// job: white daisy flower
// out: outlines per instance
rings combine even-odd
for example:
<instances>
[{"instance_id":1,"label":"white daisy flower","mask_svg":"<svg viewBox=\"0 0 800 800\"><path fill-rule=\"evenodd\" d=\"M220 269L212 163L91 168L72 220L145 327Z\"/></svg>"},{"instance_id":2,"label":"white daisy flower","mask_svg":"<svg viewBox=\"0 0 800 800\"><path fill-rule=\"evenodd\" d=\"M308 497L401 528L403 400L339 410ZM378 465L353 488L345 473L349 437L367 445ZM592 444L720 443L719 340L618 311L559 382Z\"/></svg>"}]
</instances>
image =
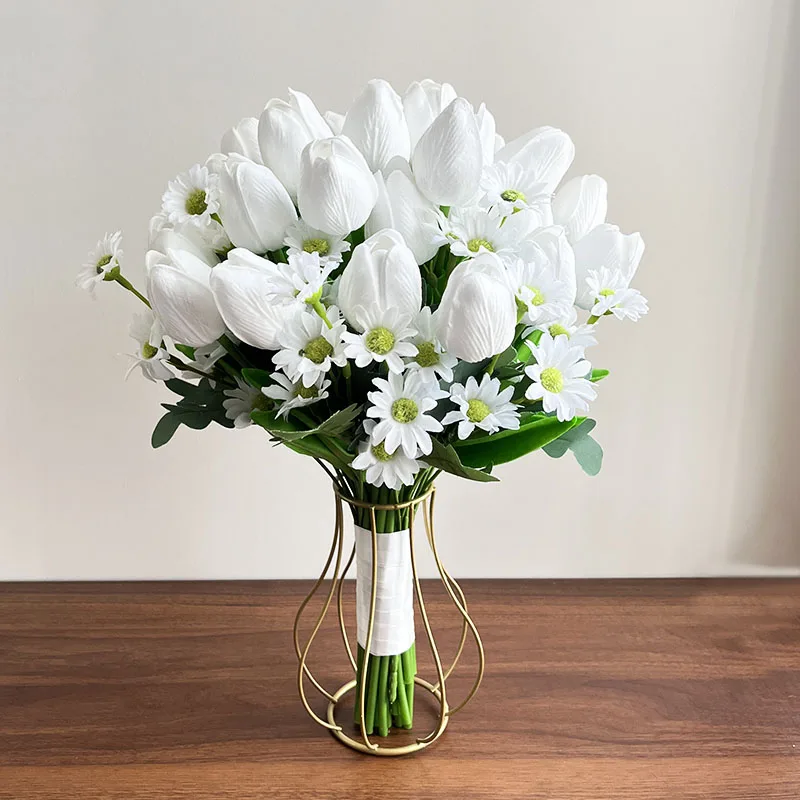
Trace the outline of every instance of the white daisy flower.
<instances>
[{"instance_id":1,"label":"white daisy flower","mask_svg":"<svg viewBox=\"0 0 800 800\"><path fill-rule=\"evenodd\" d=\"M288 255L292 256L301 253L317 253L322 263L332 262L338 264L343 260L343 253L350 250L351 244L343 238L326 233L312 227L302 219L298 220L288 228L283 242L288 248Z\"/></svg>"},{"instance_id":2,"label":"white daisy flower","mask_svg":"<svg viewBox=\"0 0 800 800\"><path fill-rule=\"evenodd\" d=\"M286 325L278 334L278 341L280 349L273 357L274 364L285 372L292 381L301 381L304 387L311 387L334 365L342 367L346 364L345 347L342 336L346 329L338 308L333 306L327 309L326 314L330 326L316 313L305 312L296 314L287 321Z\"/></svg>"},{"instance_id":3,"label":"white daisy flower","mask_svg":"<svg viewBox=\"0 0 800 800\"><path fill-rule=\"evenodd\" d=\"M560 421L571 420L577 413L588 411L589 402L596 398L596 391L591 383L586 377L591 371L591 364L584 359L583 348L571 346L569 338L562 336L552 337L549 333L544 333L538 345L528 344L536 363L525 368L526 375L533 381L526 391L526 397L531 400L542 400L544 411L555 412Z\"/></svg>"},{"instance_id":4,"label":"white daisy flower","mask_svg":"<svg viewBox=\"0 0 800 800\"><path fill-rule=\"evenodd\" d=\"M438 400L448 395L437 386L429 381L418 371L412 371L403 376L390 372L388 379L376 378L372 381L378 390L367 394L372 405L367 409L366 416L379 420L372 432L372 444L383 443L386 452L392 454L400 447L409 459L432 452L431 432L440 432L443 424L429 414L437 405Z\"/></svg>"},{"instance_id":5,"label":"white daisy flower","mask_svg":"<svg viewBox=\"0 0 800 800\"><path fill-rule=\"evenodd\" d=\"M449 383L453 380L453 369L459 361L456 357L444 351L436 336L430 307L424 306L413 322L417 332L412 341L417 350L416 354L406 361L407 369L419 370L426 379L436 382L440 379Z\"/></svg>"},{"instance_id":6,"label":"white daisy flower","mask_svg":"<svg viewBox=\"0 0 800 800\"><path fill-rule=\"evenodd\" d=\"M537 176L533 170L527 169L519 162L497 162L484 167L480 185L484 193L482 204L497 209L504 217L523 209L534 209L542 220L537 227L543 227L552 224L551 196L547 193L545 184L537 181Z\"/></svg>"},{"instance_id":7,"label":"white daisy flower","mask_svg":"<svg viewBox=\"0 0 800 800\"><path fill-rule=\"evenodd\" d=\"M408 457L400 447L393 453L387 453L383 441L374 445L371 435L376 424L374 420L365 420L364 429L368 437L358 444L358 453L350 465L355 469L365 471L367 482L375 486L385 486L390 489L398 489L403 485L409 486L413 484L416 473L420 470L421 465L416 459Z\"/></svg>"},{"instance_id":8,"label":"white daisy flower","mask_svg":"<svg viewBox=\"0 0 800 800\"><path fill-rule=\"evenodd\" d=\"M301 307L318 304L322 296L324 286L329 275L337 266L336 262L323 262L317 252L299 252L288 257L288 263L279 263L269 279L270 296L280 302L296 304Z\"/></svg>"},{"instance_id":9,"label":"white daisy flower","mask_svg":"<svg viewBox=\"0 0 800 800\"><path fill-rule=\"evenodd\" d=\"M526 261L516 258L507 263L507 272L510 283L515 293L520 321L537 326L557 321L567 315L574 300L574 294L566 282L558 278L548 262Z\"/></svg>"},{"instance_id":10,"label":"white daisy flower","mask_svg":"<svg viewBox=\"0 0 800 800\"><path fill-rule=\"evenodd\" d=\"M567 314L556 322L540 325L534 329L549 333L554 339L558 336L566 336L569 340L571 347L578 347L585 348L596 345L597 341L594 335L596 325L583 324L577 325L577 312L574 306L569 308Z\"/></svg>"},{"instance_id":11,"label":"white daisy flower","mask_svg":"<svg viewBox=\"0 0 800 800\"><path fill-rule=\"evenodd\" d=\"M532 211L527 210L506 217L497 210L474 206L453 209L447 218L442 214L439 218L440 234L435 242L439 244L449 244L451 252L458 257L470 258L488 252L493 252L505 260L514 256L521 241L536 226Z\"/></svg>"},{"instance_id":12,"label":"white daisy flower","mask_svg":"<svg viewBox=\"0 0 800 800\"><path fill-rule=\"evenodd\" d=\"M457 433L459 439L466 439L472 434L476 427L491 434L501 429L517 430L520 426L518 407L510 401L514 391L513 385L500 391L500 380L484 374L479 384L473 375L469 377L465 385L457 383L450 386L450 399L460 408L449 412L442 420L442 425L458 424Z\"/></svg>"},{"instance_id":13,"label":"white daisy flower","mask_svg":"<svg viewBox=\"0 0 800 800\"><path fill-rule=\"evenodd\" d=\"M382 312L377 309L366 310L358 306L358 317L365 327L364 333L355 333L345 332L342 337L345 344L344 356L355 361L357 367L362 368L373 362L386 363L391 373L400 374L406 366L402 359L417 355L417 347L409 340L416 334L416 330L410 325L410 318L394 307Z\"/></svg>"},{"instance_id":14,"label":"white daisy flower","mask_svg":"<svg viewBox=\"0 0 800 800\"><path fill-rule=\"evenodd\" d=\"M86 290L93 294L96 284L108 278L112 270L120 268L123 252L121 248L122 234L120 230L112 234L105 234L89 254L88 258L76 278L76 286Z\"/></svg>"},{"instance_id":15,"label":"white daisy flower","mask_svg":"<svg viewBox=\"0 0 800 800\"><path fill-rule=\"evenodd\" d=\"M237 389L226 389L223 393L228 399L224 400L222 404L227 418L233 420L235 428L244 428L252 424L251 415L252 410L266 410L269 404L267 399L263 393L236 377Z\"/></svg>"},{"instance_id":16,"label":"white daisy flower","mask_svg":"<svg viewBox=\"0 0 800 800\"><path fill-rule=\"evenodd\" d=\"M328 397L328 389L331 384L330 380L321 378L314 384L306 388L301 381L292 381L282 373L273 373L271 377L275 383L262 387L261 391L264 395L281 403L277 415L278 417L285 416L293 409L310 405Z\"/></svg>"},{"instance_id":17,"label":"white daisy flower","mask_svg":"<svg viewBox=\"0 0 800 800\"><path fill-rule=\"evenodd\" d=\"M619 319L629 319L635 322L648 312L649 308L646 298L637 290L629 288L627 281L621 270L617 269L611 270L603 266L598 270L589 271L586 282L595 301L591 309L591 315L598 318L606 314L612 314Z\"/></svg>"},{"instance_id":18,"label":"white daisy flower","mask_svg":"<svg viewBox=\"0 0 800 800\"><path fill-rule=\"evenodd\" d=\"M196 164L186 172L182 173L168 183L168 187L162 197L162 208L173 225L191 223L200 227L208 226L213 221L211 217L219 211L219 204L217 176L209 171L207 167Z\"/></svg>"},{"instance_id":19,"label":"white daisy flower","mask_svg":"<svg viewBox=\"0 0 800 800\"><path fill-rule=\"evenodd\" d=\"M129 334L137 343L137 353L127 355L131 364L125 376L126 380L136 368L140 368L145 378L152 381L165 381L174 377L173 371L163 362L170 357L162 344L162 332L160 324L150 310L135 314L129 326Z\"/></svg>"}]
</instances>

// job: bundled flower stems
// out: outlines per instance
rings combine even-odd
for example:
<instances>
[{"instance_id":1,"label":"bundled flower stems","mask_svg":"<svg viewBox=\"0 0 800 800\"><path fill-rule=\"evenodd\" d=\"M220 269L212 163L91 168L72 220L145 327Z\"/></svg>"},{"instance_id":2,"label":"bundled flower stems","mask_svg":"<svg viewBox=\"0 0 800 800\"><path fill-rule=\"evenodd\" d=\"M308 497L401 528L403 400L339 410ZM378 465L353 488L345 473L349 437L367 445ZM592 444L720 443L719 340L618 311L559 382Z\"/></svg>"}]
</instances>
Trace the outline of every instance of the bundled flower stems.
<instances>
[{"instance_id":1,"label":"bundled flower stems","mask_svg":"<svg viewBox=\"0 0 800 800\"><path fill-rule=\"evenodd\" d=\"M90 291L105 283L118 283L142 304L129 329L136 345L129 366L173 393L151 437L154 448L165 444L180 427L264 428L271 440L318 461L346 499L392 507L423 495L442 471L473 481L493 481L492 469L539 449L556 458L570 450L587 473L598 472L603 452L590 434L595 424L587 415L605 370L592 368L587 355L603 325L637 320L649 310L645 298L631 285L644 250L642 238L607 223L607 185L596 175L576 176L561 184L575 154L572 140L561 130L543 126L505 142L485 104L476 109L450 85L427 80L411 84L402 97L384 80L371 81L345 114L319 112L308 95L290 91L288 100L271 99L258 117L246 117L222 137L221 151L169 182L150 228L141 292L124 267L120 232L102 238L77 278ZM361 686L365 681L365 721L369 733L412 727L416 667L408 549L410 508L374 511L377 545L376 634L367 660L364 611L359 609L357 719ZM361 598L371 590L372 510L353 506Z\"/></svg>"}]
</instances>

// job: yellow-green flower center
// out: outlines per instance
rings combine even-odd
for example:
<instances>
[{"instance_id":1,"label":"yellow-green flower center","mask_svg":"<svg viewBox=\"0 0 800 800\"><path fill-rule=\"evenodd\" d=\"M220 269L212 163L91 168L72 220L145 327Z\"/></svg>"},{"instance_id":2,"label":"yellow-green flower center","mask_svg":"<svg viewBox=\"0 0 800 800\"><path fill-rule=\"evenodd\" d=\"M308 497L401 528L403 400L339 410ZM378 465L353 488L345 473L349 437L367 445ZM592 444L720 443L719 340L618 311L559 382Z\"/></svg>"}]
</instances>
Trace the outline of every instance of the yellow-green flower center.
<instances>
[{"instance_id":1,"label":"yellow-green flower center","mask_svg":"<svg viewBox=\"0 0 800 800\"><path fill-rule=\"evenodd\" d=\"M378 355L385 355L393 349L395 342L395 336L390 330L384 327L377 327L366 334L365 343L368 350Z\"/></svg>"},{"instance_id":2,"label":"yellow-green flower center","mask_svg":"<svg viewBox=\"0 0 800 800\"><path fill-rule=\"evenodd\" d=\"M295 391L295 396L298 396L304 399L311 399L317 397L319 393L318 388L314 385L306 387L301 384Z\"/></svg>"},{"instance_id":3,"label":"yellow-green flower center","mask_svg":"<svg viewBox=\"0 0 800 800\"><path fill-rule=\"evenodd\" d=\"M371 447L371 451L373 455L378 461L383 462L387 462L393 458L393 454L389 454L386 450L383 441Z\"/></svg>"},{"instance_id":4,"label":"yellow-green flower center","mask_svg":"<svg viewBox=\"0 0 800 800\"><path fill-rule=\"evenodd\" d=\"M185 209L188 214L193 215L201 215L207 211L207 203L206 192L202 189L197 188L190 191L187 196L185 202Z\"/></svg>"},{"instance_id":5,"label":"yellow-green flower center","mask_svg":"<svg viewBox=\"0 0 800 800\"><path fill-rule=\"evenodd\" d=\"M537 288L528 286L531 293L530 304L534 306L539 306L545 303L546 299L543 293Z\"/></svg>"},{"instance_id":6,"label":"yellow-green flower center","mask_svg":"<svg viewBox=\"0 0 800 800\"><path fill-rule=\"evenodd\" d=\"M520 191L512 189L507 189L500 194L501 198L505 201L510 202L525 201L526 197L524 193Z\"/></svg>"},{"instance_id":7,"label":"yellow-green flower center","mask_svg":"<svg viewBox=\"0 0 800 800\"><path fill-rule=\"evenodd\" d=\"M466 415L468 420L473 423L479 423L485 419L491 412L491 410L485 402L479 399L475 398L468 401L468 407Z\"/></svg>"},{"instance_id":8,"label":"yellow-green flower center","mask_svg":"<svg viewBox=\"0 0 800 800\"><path fill-rule=\"evenodd\" d=\"M553 338L560 335L564 335L569 338L570 334L567 328L557 323L551 324L548 330L550 334Z\"/></svg>"},{"instance_id":9,"label":"yellow-green flower center","mask_svg":"<svg viewBox=\"0 0 800 800\"><path fill-rule=\"evenodd\" d=\"M606 288L599 291L599 296L606 297L613 296L615 292L612 289Z\"/></svg>"},{"instance_id":10,"label":"yellow-green flower center","mask_svg":"<svg viewBox=\"0 0 800 800\"><path fill-rule=\"evenodd\" d=\"M398 398L392 405L391 410L391 414L394 420L401 423L406 424L415 420L418 415L418 407L415 401L409 398Z\"/></svg>"},{"instance_id":11,"label":"yellow-green flower center","mask_svg":"<svg viewBox=\"0 0 800 800\"><path fill-rule=\"evenodd\" d=\"M428 367L432 367L440 363L440 356L432 342L424 342L417 344L418 352L414 360L419 366L424 368Z\"/></svg>"},{"instance_id":12,"label":"yellow-green flower center","mask_svg":"<svg viewBox=\"0 0 800 800\"><path fill-rule=\"evenodd\" d=\"M333 347L323 336L319 336L308 342L301 354L316 364L320 364L333 353Z\"/></svg>"},{"instance_id":13,"label":"yellow-green flower center","mask_svg":"<svg viewBox=\"0 0 800 800\"><path fill-rule=\"evenodd\" d=\"M251 409L264 411L269 409L271 406L271 400L262 393L260 391L258 394L254 394L251 401Z\"/></svg>"},{"instance_id":14,"label":"yellow-green flower center","mask_svg":"<svg viewBox=\"0 0 800 800\"><path fill-rule=\"evenodd\" d=\"M152 345L148 341L142 344L141 352L144 359L149 360L153 358L158 352L158 348Z\"/></svg>"},{"instance_id":15,"label":"yellow-green flower center","mask_svg":"<svg viewBox=\"0 0 800 800\"><path fill-rule=\"evenodd\" d=\"M96 268L97 274L101 274L106 266L111 262L112 256L107 254L103 256L98 260L96 264Z\"/></svg>"},{"instance_id":16,"label":"yellow-green flower center","mask_svg":"<svg viewBox=\"0 0 800 800\"><path fill-rule=\"evenodd\" d=\"M311 253L317 253L321 256L327 255L330 249L329 241L321 238L313 238L304 241L302 248L304 252Z\"/></svg>"},{"instance_id":17,"label":"yellow-green flower center","mask_svg":"<svg viewBox=\"0 0 800 800\"><path fill-rule=\"evenodd\" d=\"M558 393L562 391L563 387L563 376L561 371L554 367L549 367L542 370L540 377L541 384L546 391L553 393Z\"/></svg>"},{"instance_id":18,"label":"yellow-green flower center","mask_svg":"<svg viewBox=\"0 0 800 800\"><path fill-rule=\"evenodd\" d=\"M472 238L467 243L467 247L470 252L477 253L482 247L489 252L494 252L494 246L487 240L479 238Z\"/></svg>"}]
</instances>

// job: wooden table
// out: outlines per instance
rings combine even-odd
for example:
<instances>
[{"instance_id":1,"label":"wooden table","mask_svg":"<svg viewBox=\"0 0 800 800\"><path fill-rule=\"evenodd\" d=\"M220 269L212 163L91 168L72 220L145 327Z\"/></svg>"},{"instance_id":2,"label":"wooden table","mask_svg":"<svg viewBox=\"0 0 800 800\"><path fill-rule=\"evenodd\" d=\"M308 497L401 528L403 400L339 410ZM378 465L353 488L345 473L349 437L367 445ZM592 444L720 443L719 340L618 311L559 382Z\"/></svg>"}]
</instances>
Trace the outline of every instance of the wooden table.
<instances>
[{"instance_id":1,"label":"wooden table","mask_svg":"<svg viewBox=\"0 0 800 800\"><path fill-rule=\"evenodd\" d=\"M114 800L360 798L486 798L578 798L589 800L638 798L759 799L800 797L800 582L788 580L463 581L470 607L484 637L488 662L487 677L474 702L454 717L444 737L426 752L404 759L375 759L348 751L307 717L296 696L296 663L291 642L292 617L309 584L290 582L0 584L0 799L13 800L70 798ZM324 628L311 664L332 689L347 678L334 624ZM434 584L428 584L429 612L447 660L455 645L458 619ZM469 652L462 675L447 686L453 697L467 689L476 659Z\"/></svg>"}]
</instances>

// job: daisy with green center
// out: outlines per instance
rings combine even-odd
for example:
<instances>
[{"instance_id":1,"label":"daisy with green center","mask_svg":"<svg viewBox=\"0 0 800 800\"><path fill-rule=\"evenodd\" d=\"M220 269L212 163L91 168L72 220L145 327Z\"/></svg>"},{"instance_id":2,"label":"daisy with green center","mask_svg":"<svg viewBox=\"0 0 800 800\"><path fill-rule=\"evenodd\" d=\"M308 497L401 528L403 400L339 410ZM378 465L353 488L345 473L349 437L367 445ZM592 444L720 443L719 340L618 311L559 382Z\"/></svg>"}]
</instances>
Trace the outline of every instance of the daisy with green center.
<instances>
[{"instance_id":1,"label":"daisy with green center","mask_svg":"<svg viewBox=\"0 0 800 800\"><path fill-rule=\"evenodd\" d=\"M498 211L505 217L524 209L530 209L535 211L540 220L536 227L544 227L552 224L551 198L544 184L537 182L535 173L518 162L496 163L484 166L480 187L484 194L482 204Z\"/></svg>"},{"instance_id":2,"label":"daisy with green center","mask_svg":"<svg viewBox=\"0 0 800 800\"><path fill-rule=\"evenodd\" d=\"M345 346L342 337L346 327L337 307L331 306L326 310L327 322L316 314L304 311L290 317L283 328L278 334L279 351L273 356L273 363L285 372L292 381L301 381L304 387L311 387L334 366L343 367L347 361L344 351Z\"/></svg>"},{"instance_id":3,"label":"daisy with green center","mask_svg":"<svg viewBox=\"0 0 800 800\"><path fill-rule=\"evenodd\" d=\"M364 471L366 480L370 484L377 487L384 486L393 490L400 489L402 485L409 486L414 483L415 476L419 471L422 465L414 458L408 457L400 447L393 453L388 453L383 442L373 443L372 434L376 424L374 420L365 420L364 427L367 438L358 444L358 453L350 465L355 469Z\"/></svg>"},{"instance_id":4,"label":"daisy with green center","mask_svg":"<svg viewBox=\"0 0 800 800\"><path fill-rule=\"evenodd\" d=\"M558 321L538 325L535 330L540 330L544 333L549 333L554 339L558 336L564 336L568 338L571 347L578 347L585 348L596 345L597 341L594 335L595 326L587 324L577 325L577 312L574 306L569 308L567 314Z\"/></svg>"},{"instance_id":5,"label":"daisy with green center","mask_svg":"<svg viewBox=\"0 0 800 800\"><path fill-rule=\"evenodd\" d=\"M136 368L140 369L145 378L153 382L169 380L174 377L174 373L165 362L169 355L162 345L162 329L151 310L135 314L129 326L129 334L137 343L136 352L127 356L132 361L125 376L126 380Z\"/></svg>"},{"instance_id":6,"label":"daisy with green center","mask_svg":"<svg viewBox=\"0 0 800 800\"><path fill-rule=\"evenodd\" d=\"M583 348L572 346L568 337L560 335L554 338L550 333L544 333L538 345L527 342L536 363L525 368L525 372L532 382L526 391L525 397L530 400L541 400L545 412L554 412L560 421L570 420L577 414L588 410L589 402L596 398L596 390L586 376L591 373L591 364L585 360Z\"/></svg>"},{"instance_id":7,"label":"daisy with green center","mask_svg":"<svg viewBox=\"0 0 800 800\"><path fill-rule=\"evenodd\" d=\"M284 240L284 245L288 247L288 255L294 255L304 252L318 254L322 263L331 262L337 264L342 263L343 253L349 251L351 246L349 242L342 237L334 236L312 227L302 219L298 220L288 228Z\"/></svg>"},{"instance_id":8,"label":"daisy with green center","mask_svg":"<svg viewBox=\"0 0 800 800\"><path fill-rule=\"evenodd\" d=\"M528 210L506 217L497 210L472 206L452 210L448 217L439 216L440 235L435 239L438 244L448 244L453 255L465 258L472 258L488 252L495 253L505 260L513 257L520 243L535 225L532 212Z\"/></svg>"},{"instance_id":9,"label":"daisy with green center","mask_svg":"<svg viewBox=\"0 0 800 800\"><path fill-rule=\"evenodd\" d=\"M259 390L252 387L236 376L237 388L224 390L225 399L222 404L227 418L233 420L235 428L245 428L252 424L251 412L255 410L268 410L272 405L271 401Z\"/></svg>"},{"instance_id":10,"label":"daisy with green center","mask_svg":"<svg viewBox=\"0 0 800 800\"><path fill-rule=\"evenodd\" d=\"M168 187L162 198L162 207L172 225L192 224L199 227L209 226L213 221L212 216L219 211L217 176L209 171L207 167L196 164L186 172L179 175L168 183Z\"/></svg>"},{"instance_id":11,"label":"daisy with green center","mask_svg":"<svg viewBox=\"0 0 800 800\"><path fill-rule=\"evenodd\" d=\"M121 247L122 233L118 231L112 234L105 234L89 254L88 258L76 278L76 286L93 294L96 286L99 282L106 280L114 280L114 275L119 273L123 252Z\"/></svg>"},{"instance_id":12,"label":"daisy with green center","mask_svg":"<svg viewBox=\"0 0 800 800\"><path fill-rule=\"evenodd\" d=\"M367 394L371 404L365 415L377 420L371 436L373 445L383 444L386 453L393 454L399 447L408 458L429 454L433 447L430 433L443 430L442 423L428 413L436 408L438 401L448 394L417 371L410 371L404 376L390 372L388 379L377 378L372 381L378 390Z\"/></svg>"},{"instance_id":13,"label":"daisy with green center","mask_svg":"<svg viewBox=\"0 0 800 800\"><path fill-rule=\"evenodd\" d=\"M450 386L450 400L460 408L449 412L442 420L442 425L458 424L457 433L459 439L466 439L477 428L491 434L501 429L517 430L520 426L518 407L510 401L515 388L511 385L501 391L499 379L484 374L480 383L472 375L464 385L457 383Z\"/></svg>"},{"instance_id":14,"label":"daisy with green center","mask_svg":"<svg viewBox=\"0 0 800 800\"><path fill-rule=\"evenodd\" d=\"M314 384L307 387L303 385L302 381L292 381L282 373L274 373L270 376L275 383L262 387L261 391L267 397L280 402L277 417L286 416L293 409L308 406L328 397L328 390L332 382L322 377Z\"/></svg>"},{"instance_id":15,"label":"daisy with green center","mask_svg":"<svg viewBox=\"0 0 800 800\"><path fill-rule=\"evenodd\" d=\"M456 357L444 351L435 333L431 309L426 306L420 311L413 324L417 332L411 341L417 348L416 354L406 361L406 368L417 370L427 379L435 382L440 379L449 383L453 380L453 369L459 361Z\"/></svg>"},{"instance_id":16,"label":"daisy with green center","mask_svg":"<svg viewBox=\"0 0 800 800\"><path fill-rule=\"evenodd\" d=\"M383 311L376 309L365 309L359 306L357 310L358 319L364 330L360 333L345 332L342 337L345 344L344 354L349 359L355 360L356 367L363 368L374 362L386 364L390 372L396 374L402 373L406 365L402 359L417 356L417 346L410 341L417 331L410 325L410 317L393 307Z\"/></svg>"},{"instance_id":17,"label":"daisy with green center","mask_svg":"<svg viewBox=\"0 0 800 800\"><path fill-rule=\"evenodd\" d=\"M600 270L589 271L586 281L588 287L594 300L594 304L591 309L591 319L596 319L609 313L619 319L627 319L636 321L647 313L649 309L647 301L641 293L637 290L630 288L621 270L617 269L611 270L603 266Z\"/></svg>"},{"instance_id":18,"label":"daisy with green center","mask_svg":"<svg viewBox=\"0 0 800 800\"><path fill-rule=\"evenodd\" d=\"M301 308L313 308L324 320L325 314L321 301L328 276L337 266L336 262L323 262L317 252L300 252L288 256L288 263L275 264L275 269L269 277L268 289L270 293L269 298L284 304L293 304Z\"/></svg>"},{"instance_id":19,"label":"daisy with green center","mask_svg":"<svg viewBox=\"0 0 800 800\"><path fill-rule=\"evenodd\" d=\"M507 263L507 274L516 298L518 313L518 321L537 326L554 322L566 316L574 301L574 293L566 282L559 279L549 263L545 261L525 261L519 257Z\"/></svg>"}]
</instances>

